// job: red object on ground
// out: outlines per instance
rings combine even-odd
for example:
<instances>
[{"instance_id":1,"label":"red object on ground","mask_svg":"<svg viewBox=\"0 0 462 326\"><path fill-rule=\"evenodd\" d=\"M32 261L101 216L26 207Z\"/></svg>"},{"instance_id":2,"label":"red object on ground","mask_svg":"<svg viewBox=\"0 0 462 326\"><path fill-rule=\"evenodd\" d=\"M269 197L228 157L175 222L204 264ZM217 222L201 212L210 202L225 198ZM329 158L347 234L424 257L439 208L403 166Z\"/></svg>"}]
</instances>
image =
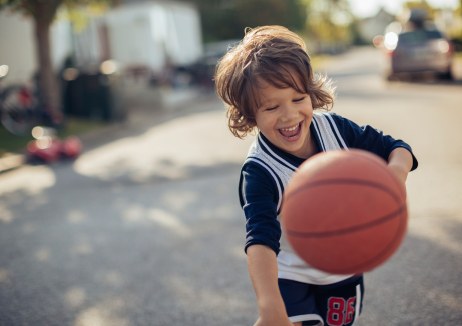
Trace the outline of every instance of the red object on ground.
<instances>
[{"instance_id":1,"label":"red object on ground","mask_svg":"<svg viewBox=\"0 0 462 326\"><path fill-rule=\"evenodd\" d=\"M45 137L29 142L27 146L27 153L29 160L36 161L41 161L45 163L50 163L59 160L61 156L61 141L58 139L54 139L50 137Z\"/></svg>"},{"instance_id":2,"label":"red object on ground","mask_svg":"<svg viewBox=\"0 0 462 326\"><path fill-rule=\"evenodd\" d=\"M75 158L79 156L81 152L82 146L82 145L79 139L75 136L72 136L62 141L61 146L61 155L65 158Z\"/></svg>"},{"instance_id":3,"label":"red object on ground","mask_svg":"<svg viewBox=\"0 0 462 326\"><path fill-rule=\"evenodd\" d=\"M75 136L71 136L63 140L57 138L49 137L43 137L39 139L34 140L28 143L27 148L27 154L29 161L37 161L45 163L51 163L59 160L64 158L69 159L74 159L80 155L82 149L82 145L79 139Z\"/></svg>"}]
</instances>

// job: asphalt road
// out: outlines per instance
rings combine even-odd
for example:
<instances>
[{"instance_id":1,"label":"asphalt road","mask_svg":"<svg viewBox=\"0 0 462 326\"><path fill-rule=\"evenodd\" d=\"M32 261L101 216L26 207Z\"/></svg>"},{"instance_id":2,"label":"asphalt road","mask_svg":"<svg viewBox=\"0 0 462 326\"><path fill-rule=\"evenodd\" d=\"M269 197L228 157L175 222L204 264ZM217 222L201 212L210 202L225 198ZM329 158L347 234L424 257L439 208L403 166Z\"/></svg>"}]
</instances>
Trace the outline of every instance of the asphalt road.
<instances>
[{"instance_id":1,"label":"asphalt road","mask_svg":"<svg viewBox=\"0 0 462 326\"><path fill-rule=\"evenodd\" d=\"M77 161L60 163L49 166L26 166L0 175L0 325L101 326L136 325L240 326L251 325L256 318L256 307L243 253L244 221L237 197L238 172L251 140L243 141L233 138L227 129L222 105L212 96L203 95L192 101L182 101L159 108L155 101L138 99L133 105L128 123L83 137L86 151ZM325 69L337 84L339 96L333 110L361 123L368 123L410 143L420 162L419 168L408 177L408 191L410 215L408 234L401 248L388 262L366 275L366 295L359 326L418 325L462 325L462 290L460 276L462 269L462 147L460 143L462 114L460 107L462 84L458 82L450 84L430 81L387 83L380 76L381 56L374 49L359 49L328 62Z\"/></svg>"}]
</instances>

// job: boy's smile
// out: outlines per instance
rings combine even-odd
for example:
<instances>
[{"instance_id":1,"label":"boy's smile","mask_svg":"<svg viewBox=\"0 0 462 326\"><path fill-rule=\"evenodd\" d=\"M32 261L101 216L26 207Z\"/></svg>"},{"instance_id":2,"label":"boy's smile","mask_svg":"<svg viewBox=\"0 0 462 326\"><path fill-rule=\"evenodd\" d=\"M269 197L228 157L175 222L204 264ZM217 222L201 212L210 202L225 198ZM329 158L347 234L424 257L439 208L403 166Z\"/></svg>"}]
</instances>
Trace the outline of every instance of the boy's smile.
<instances>
[{"instance_id":1,"label":"boy's smile","mask_svg":"<svg viewBox=\"0 0 462 326\"><path fill-rule=\"evenodd\" d=\"M310 96L299 92L292 88L278 88L264 81L260 81L260 86L258 90L258 95L261 103L256 112L255 118L257 126L269 141L279 148L293 155L303 158L307 158L313 154L314 149L311 140L309 128L312 120L313 112L312 104Z\"/></svg>"},{"instance_id":2,"label":"boy's smile","mask_svg":"<svg viewBox=\"0 0 462 326\"><path fill-rule=\"evenodd\" d=\"M298 124L292 127L286 128L281 128L279 129L280 133L290 141L294 141L298 140L299 137L301 132L301 123L298 123Z\"/></svg>"}]
</instances>

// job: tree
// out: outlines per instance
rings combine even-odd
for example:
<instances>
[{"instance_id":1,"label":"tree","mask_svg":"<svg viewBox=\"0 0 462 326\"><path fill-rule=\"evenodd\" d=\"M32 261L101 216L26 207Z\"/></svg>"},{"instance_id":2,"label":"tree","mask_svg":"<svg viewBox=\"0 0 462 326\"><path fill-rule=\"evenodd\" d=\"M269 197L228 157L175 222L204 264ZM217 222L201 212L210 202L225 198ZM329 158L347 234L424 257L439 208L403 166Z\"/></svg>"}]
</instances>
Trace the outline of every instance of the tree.
<instances>
[{"instance_id":1,"label":"tree","mask_svg":"<svg viewBox=\"0 0 462 326\"><path fill-rule=\"evenodd\" d=\"M202 23L203 38L206 42L227 39L238 39L242 38L245 27L252 27L269 24L278 24L283 25L294 30L300 30L304 27L306 16L306 10L299 0L223 0L219 1L215 0L182 0L195 4L200 11Z\"/></svg>"},{"instance_id":2,"label":"tree","mask_svg":"<svg viewBox=\"0 0 462 326\"><path fill-rule=\"evenodd\" d=\"M61 106L59 85L58 80L52 65L50 45L50 28L56 16L58 10L62 5L66 5L71 8L80 5L88 5L98 3L104 3L109 4L116 1L110 0L0 0L0 10L9 9L13 11L21 13L31 18L33 23L35 38L35 45L38 67L38 84L44 109L49 113L52 118L54 123L61 123L63 114Z\"/></svg>"},{"instance_id":3,"label":"tree","mask_svg":"<svg viewBox=\"0 0 462 326\"><path fill-rule=\"evenodd\" d=\"M352 43L353 36L352 29L354 20L347 0L302 0L307 9L308 15L306 23L306 33L313 44L318 46L320 51L324 51L335 52L340 51Z\"/></svg>"}]
</instances>

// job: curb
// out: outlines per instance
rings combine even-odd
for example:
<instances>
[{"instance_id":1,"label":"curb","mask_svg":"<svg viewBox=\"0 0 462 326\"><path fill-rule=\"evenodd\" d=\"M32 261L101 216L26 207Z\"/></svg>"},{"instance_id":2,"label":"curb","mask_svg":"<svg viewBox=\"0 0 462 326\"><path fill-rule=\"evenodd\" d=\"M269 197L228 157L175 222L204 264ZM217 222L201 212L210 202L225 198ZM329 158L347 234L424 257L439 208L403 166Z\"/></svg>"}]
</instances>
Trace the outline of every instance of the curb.
<instances>
[{"instance_id":1,"label":"curb","mask_svg":"<svg viewBox=\"0 0 462 326\"><path fill-rule=\"evenodd\" d=\"M18 154L7 153L7 154L0 158L0 174L17 168L23 165L25 161L24 155Z\"/></svg>"},{"instance_id":2,"label":"curb","mask_svg":"<svg viewBox=\"0 0 462 326\"><path fill-rule=\"evenodd\" d=\"M191 102L198 101L201 97L200 90L194 89L181 89L176 91L168 90L161 94L161 104L157 104L167 110L174 112L176 108L187 102L190 107ZM128 117L127 120L123 122L113 122L105 126L89 131L77 136L81 141L84 147L84 148L93 147L89 144L95 143L95 140L101 137L121 128L121 125L130 125L130 120ZM0 174L16 169L22 166L26 163L27 159L25 154L7 153L0 157ZM138 100L147 98L151 101L155 101L151 97L152 95L148 89L142 90L136 93ZM146 114L152 114L152 110L141 110L139 113L131 112L133 116L142 116ZM133 105L130 106L136 106L134 103Z\"/></svg>"}]
</instances>

